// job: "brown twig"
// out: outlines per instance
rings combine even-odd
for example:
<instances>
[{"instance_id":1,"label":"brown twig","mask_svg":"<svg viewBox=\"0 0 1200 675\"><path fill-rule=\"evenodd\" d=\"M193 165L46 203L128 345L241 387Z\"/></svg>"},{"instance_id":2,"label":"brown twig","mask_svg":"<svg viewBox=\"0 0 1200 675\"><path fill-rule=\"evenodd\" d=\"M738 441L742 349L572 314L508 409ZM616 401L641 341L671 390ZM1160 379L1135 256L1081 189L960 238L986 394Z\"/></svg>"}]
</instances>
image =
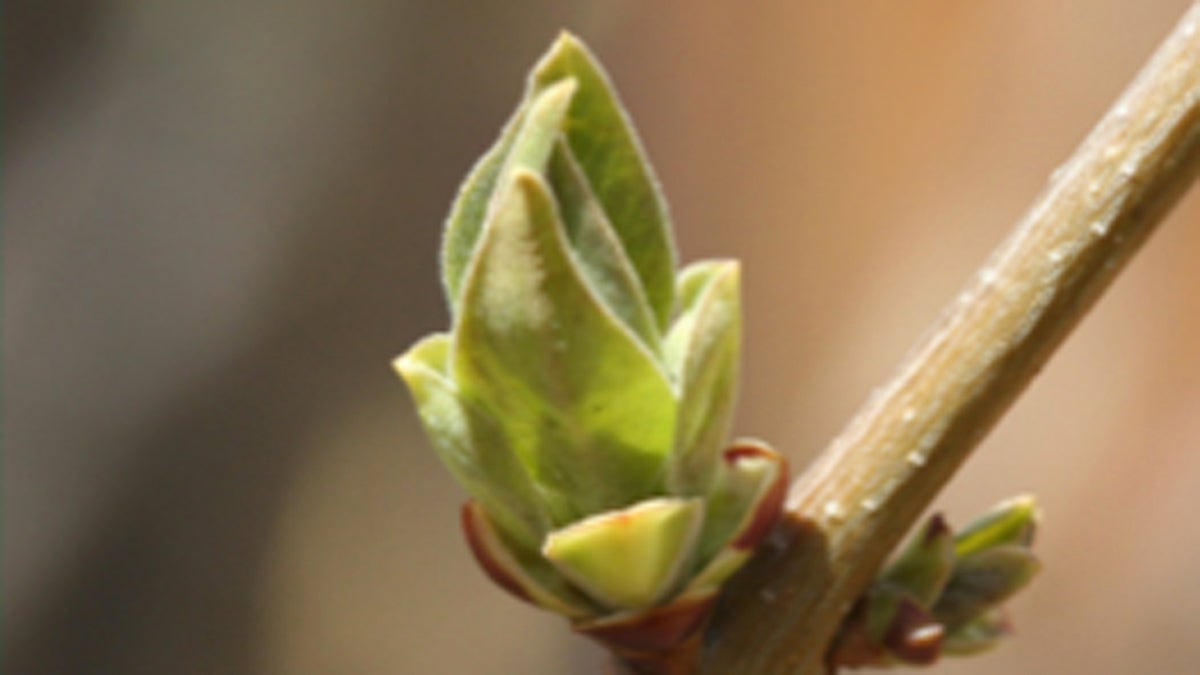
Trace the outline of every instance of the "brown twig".
<instances>
[{"instance_id":1,"label":"brown twig","mask_svg":"<svg viewBox=\"0 0 1200 675\"><path fill-rule=\"evenodd\" d=\"M1200 5L1193 5L1120 99L1067 163L1053 174L1049 186L929 334L906 359L892 381L871 398L832 445L791 488L785 519L761 554L731 588L711 630L701 673L814 674L823 671L823 655L845 613L903 534L1034 376L1193 180L1200 168Z\"/></svg>"}]
</instances>

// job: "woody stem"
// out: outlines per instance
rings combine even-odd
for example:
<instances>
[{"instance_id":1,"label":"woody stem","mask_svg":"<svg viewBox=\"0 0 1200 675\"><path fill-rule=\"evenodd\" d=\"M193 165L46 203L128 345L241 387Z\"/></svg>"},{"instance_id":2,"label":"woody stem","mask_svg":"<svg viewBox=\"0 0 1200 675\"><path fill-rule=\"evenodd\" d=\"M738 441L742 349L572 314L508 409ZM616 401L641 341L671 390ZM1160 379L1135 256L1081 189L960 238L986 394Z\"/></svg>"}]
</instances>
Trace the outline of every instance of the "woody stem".
<instances>
[{"instance_id":1,"label":"woody stem","mask_svg":"<svg viewBox=\"0 0 1200 675\"><path fill-rule=\"evenodd\" d=\"M1021 392L1193 181L1200 169L1200 5L1194 3L1142 71L1070 159L1052 175L1049 186L925 338L903 362L892 380L868 401L831 446L791 488L784 519L758 557L730 588L710 632L700 673L815 675L823 671L823 656L844 615L905 532Z\"/></svg>"}]
</instances>

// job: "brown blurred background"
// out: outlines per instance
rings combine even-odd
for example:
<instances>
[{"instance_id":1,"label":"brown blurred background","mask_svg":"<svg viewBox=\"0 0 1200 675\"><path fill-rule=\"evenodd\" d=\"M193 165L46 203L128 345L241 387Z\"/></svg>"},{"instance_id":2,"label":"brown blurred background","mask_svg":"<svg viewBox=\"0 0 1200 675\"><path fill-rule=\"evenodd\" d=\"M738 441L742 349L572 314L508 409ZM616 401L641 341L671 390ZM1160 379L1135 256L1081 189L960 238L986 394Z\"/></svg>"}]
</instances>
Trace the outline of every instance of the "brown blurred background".
<instances>
[{"instance_id":1,"label":"brown blurred background","mask_svg":"<svg viewBox=\"0 0 1200 675\"><path fill-rule=\"evenodd\" d=\"M818 452L966 280L1189 4L1184 0L1028 0L1005 2L536 2L12 0L4 5L4 672L15 674L499 674L596 672L602 655L559 623L490 588L468 558L455 524L461 494L430 451L388 359L447 320L434 265L441 220L461 175L490 142L519 94L524 71L563 26L582 34L606 62L639 126L671 199L683 257L736 256L745 262L748 344L738 431L770 439L800 466ZM1048 513L1039 546L1047 570L1013 609L1020 635L988 658L940 665L938 673L1196 673L1200 657L1200 298L1200 195L1193 191L938 502L960 523L1010 493L1036 492Z\"/></svg>"}]
</instances>

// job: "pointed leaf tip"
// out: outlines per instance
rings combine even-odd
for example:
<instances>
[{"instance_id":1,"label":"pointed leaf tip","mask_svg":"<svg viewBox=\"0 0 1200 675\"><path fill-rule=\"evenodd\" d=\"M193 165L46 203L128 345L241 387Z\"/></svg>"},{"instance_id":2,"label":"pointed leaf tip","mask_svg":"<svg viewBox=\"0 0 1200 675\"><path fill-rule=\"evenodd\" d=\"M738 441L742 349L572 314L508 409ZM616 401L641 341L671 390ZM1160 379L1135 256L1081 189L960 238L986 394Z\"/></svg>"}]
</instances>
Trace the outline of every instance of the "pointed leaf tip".
<instances>
[{"instance_id":1,"label":"pointed leaf tip","mask_svg":"<svg viewBox=\"0 0 1200 675\"><path fill-rule=\"evenodd\" d=\"M569 33L562 33L531 73L529 88L534 93L565 77L575 77L580 86L573 99L564 130L571 151L581 167L636 270L658 323L659 330L665 332L674 306L674 275L676 256L666 203L640 140L607 75L596 59L579 39Z\"/></svg>"},{"instance_id":2,"label":"pointed leaf tip","mask_svg":"<svg viewBox=\"0 0 1200 675\"><path fill-rule=\"evenodd\" d=\"M590 287L611 311L633 332L639 336L648 350L660 357L662 339L654 313L633 263L565 140L560 137L556 143L547 171L547 177L557 202L573 256Z\"/></svg>"},{"instance_id":3,"label":"pointed leaf tip","mask_svg":"<svg viewBox=\"0 0 1200 675\"><path fill-rule=\"evenodd\" d=\"M954 539L949 527L940 514L935 514L910 540L904 549L880 576L880 582L893 584L904 589L925 606L931 605L939 596L953 572L955 561Z\"/></svg>"},{"instance_id":4,"label":"pointed leaf tip","mask_svg":"<svg viewBox=\"0 0 1200 675\"><path fill-rule=\"evenodd\" d=\"M683 302L680 313L666 339L664 357L680 394L680 408L672 468L672 486L684 494L703 491L711 481L718 454L726 442L731 425L739 372L741 343L740 265L735 261L703 261L689 266L679 275L678 292Z\"/></svg>"},{"instance_id":5,"label":"pointed leaf tip","mask_svg":"<svg viewBox=\"0 0 1200 675\"><path fill-rule=\"evenodd\" d=\"M698 549L698 561L701 566L690 585L691 588L717 588L745 563L779 517L786 489L788 469L786 460L763 443L747 439L740 439L723 453L712 484L707 491L707 514Z\"/></svg>"},{"instance_id":6,"label":"pointed leaf tip","mask_svg":"<svg viewBox=\"0 0 1200 675\"><path fill-rule=\"evenodd\" d=\"M956 552L958 556L965 557L990 548L1009 545L1031 546L1040 514L1035 498L1028 494L1003 501L963 528L956 537Z\"/></svg>"},{"instance_id":7,"label":"pointed leaf tip","mask_svg":"<svg viewBox=\"0 0 1200 675\"><path fill-rule=\"evenodd\" d=\"M503 130L500 138L474 166L459 191L447 221L442 244L442 262L443 282L452 310L457 311L463 282L483 229L493 210L498 193L506 188L518 168L540 173L544 172L556 141L560 135L572 98L579 85L575 78L568 76L548 84L534 95L527 96Z\"/></svg>"}]
</instances>

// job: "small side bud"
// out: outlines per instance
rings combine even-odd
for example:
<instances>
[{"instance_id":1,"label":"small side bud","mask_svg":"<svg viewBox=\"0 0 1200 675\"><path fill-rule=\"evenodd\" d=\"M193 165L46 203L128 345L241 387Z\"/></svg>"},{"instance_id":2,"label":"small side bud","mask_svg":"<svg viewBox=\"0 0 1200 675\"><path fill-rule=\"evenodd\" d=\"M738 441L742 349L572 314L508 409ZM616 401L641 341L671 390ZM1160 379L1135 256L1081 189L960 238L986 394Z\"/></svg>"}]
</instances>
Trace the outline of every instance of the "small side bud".
<instances>
[{"instance_id":1,"label":"small side bud","mask_svg":"<svg viewBox=\"0 0 1200 675\"><path fill-rule=\"evenodd\" d=\"M896 559L885 570L880 577L881 582L895 585L904 589L925 606L930 606L938 597L953 572L955 560L955 547L953 534L941 514L935 514L911 540Z\"/></svg>"},{"instance_id":2,"label":"small side bud","mask_svg":"<svg viewBox=\"0 0 1200 675\"><path fill-rule=\"evenodd\" d=\"M943 655L970 655L990 648L1011 631L1000 604L1029 583L1041 567L1030 549L1039 513L1032 497L1019 497L1002 502L955 535L941 515L934 515L918 530L863 595L845 619L826 661L833 673L840 666L928 665Z\"/></svg>"}]
</instances>

